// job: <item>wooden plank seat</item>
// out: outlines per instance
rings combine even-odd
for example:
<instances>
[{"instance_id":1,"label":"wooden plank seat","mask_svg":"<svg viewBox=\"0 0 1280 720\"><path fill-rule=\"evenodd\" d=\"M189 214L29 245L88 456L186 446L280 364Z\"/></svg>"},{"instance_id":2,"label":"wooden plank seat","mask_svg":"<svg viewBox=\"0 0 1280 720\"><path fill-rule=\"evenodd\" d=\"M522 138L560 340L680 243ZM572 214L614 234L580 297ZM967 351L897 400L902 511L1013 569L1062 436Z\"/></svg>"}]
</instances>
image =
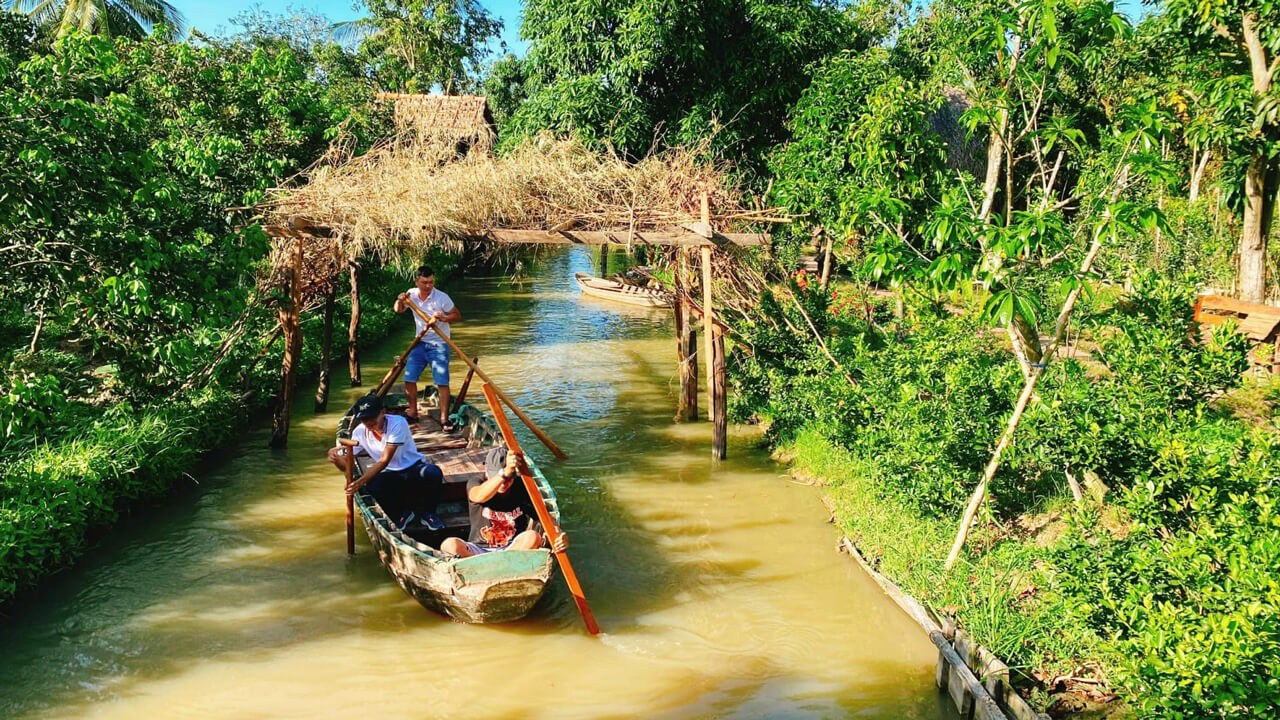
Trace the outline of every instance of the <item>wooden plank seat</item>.
<instances>
[{"instance_id":1,"label":"wooden plank seat","mask_svg":"<svg viewBox=\"0 0 1280 720\"><path fill-rule=\"evenodd\" d=\"M1253 303L1218 295L1206 294L1197 296L1194 315L1196 321L1207 327L1214 327L1234 318L1239 322L1239 331L1256 342L1269 342L1273 340L1280 322L1280 307L1258 303Z\"/></svg>"}]
</instances>

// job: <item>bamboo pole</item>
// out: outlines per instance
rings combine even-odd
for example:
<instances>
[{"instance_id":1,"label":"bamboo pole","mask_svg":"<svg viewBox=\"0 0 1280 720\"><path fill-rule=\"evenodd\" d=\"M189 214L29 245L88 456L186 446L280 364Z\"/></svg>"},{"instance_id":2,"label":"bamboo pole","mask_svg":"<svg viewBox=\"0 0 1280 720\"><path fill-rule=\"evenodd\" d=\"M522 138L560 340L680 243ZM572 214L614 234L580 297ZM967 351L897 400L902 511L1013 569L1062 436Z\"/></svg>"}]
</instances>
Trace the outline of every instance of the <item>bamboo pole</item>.
<instances>
[{"instance_id":1,"label":"bamboo pole","mask_svg":"<svg viewBox=\"0 0 1280 720\"><path fill-rule=\"evenodd\" d=\"M299 238L294 240L297 250L290 276L290 286L289 299L278 308L277 312L286 342L282 360L281 379L281 388L273 418L273 429L269 443L271 448L282 448L286 446L291 417L291 406L296 377L296 365L302 349L302 339L300 327L301 285L301 271L303 259L303 241Z\"/></svg>"},{"instance_id":2,"label":"bamboo pole","mask_svg":"<svg viewBox=\"0 0 1280 720\"><path fill-rule=\"evenodd\" d=\"M422 339L432 326L430 322L414 339L403 353L398 357L396 361L384 376L374 392L380 397L385 397L386 394L395 383L396 379L404 368L409 354L413 349Z\"/></svg>"},{"instance_id":3,"label":"bamboo pole","mask_svg":"<svg viewBox=\"0 0 1280 720\"><path fill-rule=\"evenodd\" d=\"M488 385L492 385L494 391L542 443L559 459L567 459L567 454L528 417L521 408L517 405L500 389L496 386L483 370L470 358L446 335L436 327L433 320L425 315L414 303L407 303L408 307L416 314L447 343L457 356Z\"/></svg>"},{"instance_id":4,"label":"bamboo pole","mask_svg":"<svg viewBox=\"0 0 1280 720\"><path fill-rule=\"evenodd\" d=\"M1004 431L985 469L981 480L971 497L962 516L961 522L944 566L948 573L957 561L977 512L985 498L988 485L999 467L1003 453L1012 443L1017 428L1036 387L1048 364L1054 357L1068 327L1071 313L1084 287L1084 277L1072 290L1063 305L1055 324L1055 335L1047 350L1042 356L1043 362L1033 366ZM1101 249L1104 233L1095 231L1095 236L1080 269L1081 277L1088 273ZM1125 185L1129 170L1127 164L1120 171L1111 201L1115 202ZM1111 214L1109 209L1105 217L1110 218Z\"/></svg>"},{"instance_id":5,"label":"bamboo pole","mask_svg":"<svg viewBox=\"0 0 1280 720\"><path fill-rule=\"evenodd\" d=\"M725 375L723 337L715 325L714 318L712 274L712 248L704 245L701 249L701 263L703 298L703 330L706 348L708 419L713 425L712 457L717 460L725 458L727 447L727 423L724 393L725 387ZM701 199L702 221L709 224L710 218L708 193L703 192Z\"/></svg>"}]
</instances>

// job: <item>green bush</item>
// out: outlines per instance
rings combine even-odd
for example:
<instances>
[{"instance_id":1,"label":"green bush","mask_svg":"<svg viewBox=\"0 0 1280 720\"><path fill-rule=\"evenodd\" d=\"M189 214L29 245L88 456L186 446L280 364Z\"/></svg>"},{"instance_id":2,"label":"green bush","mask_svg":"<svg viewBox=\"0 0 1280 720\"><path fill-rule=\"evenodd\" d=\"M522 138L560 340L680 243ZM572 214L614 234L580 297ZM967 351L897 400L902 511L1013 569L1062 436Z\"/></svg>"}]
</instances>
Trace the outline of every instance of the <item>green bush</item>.
<instances>
[{"instance_id":1,"label":"green bush","mask_svg":"<svg viewBox=\"0 0 1280 720\"><path fill-rule=\"evenodd\" d=\"M243 412L238 399L226 391L208 388L161 407L133 413L126 405L117 405L75 440L43 445L9 461L0 477L0 603L47 574L70 563L83 552L88 534L113 522L121 509L136 501L155 496L167 490L200 454L225 442Z\"/></svg>"}]
</instances>

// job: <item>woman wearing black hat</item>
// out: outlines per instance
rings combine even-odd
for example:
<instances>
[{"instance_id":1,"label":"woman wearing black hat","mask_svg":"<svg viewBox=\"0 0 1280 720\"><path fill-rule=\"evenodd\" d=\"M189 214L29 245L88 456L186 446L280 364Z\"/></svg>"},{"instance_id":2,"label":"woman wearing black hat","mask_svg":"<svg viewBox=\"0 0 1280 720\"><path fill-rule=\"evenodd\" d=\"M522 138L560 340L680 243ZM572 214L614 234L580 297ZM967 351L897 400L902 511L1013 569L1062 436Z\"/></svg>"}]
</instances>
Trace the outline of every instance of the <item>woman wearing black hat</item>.
<instances>
[{"instance_id":1,"label":"woman wearing black hat","mask_svg":"<svg viewBox=\"0 0 1280 720\"><path fill-rule=\"evenodd\" d=\"M353 414L354 422L350 439L339 439L339 446L329 450L329 460L345 474L352 448L359 448L376 462L346 486L346 493L353 494L366 484L389 518L397 519L402 528L414 524L433 530L444 529L444 524L434 513L443 485L443 473L437 465L429 463L418 450L407 421L399 415L389 415L384 411L381 398L374 394L363 396L357 403Z\"/></svg>"}]
</instances>

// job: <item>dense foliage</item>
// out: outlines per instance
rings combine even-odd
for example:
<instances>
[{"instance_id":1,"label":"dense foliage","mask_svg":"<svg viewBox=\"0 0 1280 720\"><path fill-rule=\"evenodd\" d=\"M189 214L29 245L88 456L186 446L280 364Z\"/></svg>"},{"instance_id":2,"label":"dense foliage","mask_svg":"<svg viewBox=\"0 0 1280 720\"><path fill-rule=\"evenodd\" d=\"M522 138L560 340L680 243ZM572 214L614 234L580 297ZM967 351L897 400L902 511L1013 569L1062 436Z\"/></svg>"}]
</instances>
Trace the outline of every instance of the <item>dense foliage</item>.
<instances>
[{"instance_id":1,"label":"dense foliage","mask_svg":"<svg viewBox=\"0 0 1280 720\"><path fill-rule=\"evenodd\" d=\"M643 155L657 144L693 144L710 137L715 148L749 163L782 138L786 111L809 81L807 66L840 49L866 49L886 27L864 29L836 5L808 0L773 0L673 2L666 0L632 0L609 3L579 0L532 0L525 4L522 34L531 43L522 68L527 99L504 128L511 142L546 129L573 133L631 156Z\"/></svg>"}]
</instances>

